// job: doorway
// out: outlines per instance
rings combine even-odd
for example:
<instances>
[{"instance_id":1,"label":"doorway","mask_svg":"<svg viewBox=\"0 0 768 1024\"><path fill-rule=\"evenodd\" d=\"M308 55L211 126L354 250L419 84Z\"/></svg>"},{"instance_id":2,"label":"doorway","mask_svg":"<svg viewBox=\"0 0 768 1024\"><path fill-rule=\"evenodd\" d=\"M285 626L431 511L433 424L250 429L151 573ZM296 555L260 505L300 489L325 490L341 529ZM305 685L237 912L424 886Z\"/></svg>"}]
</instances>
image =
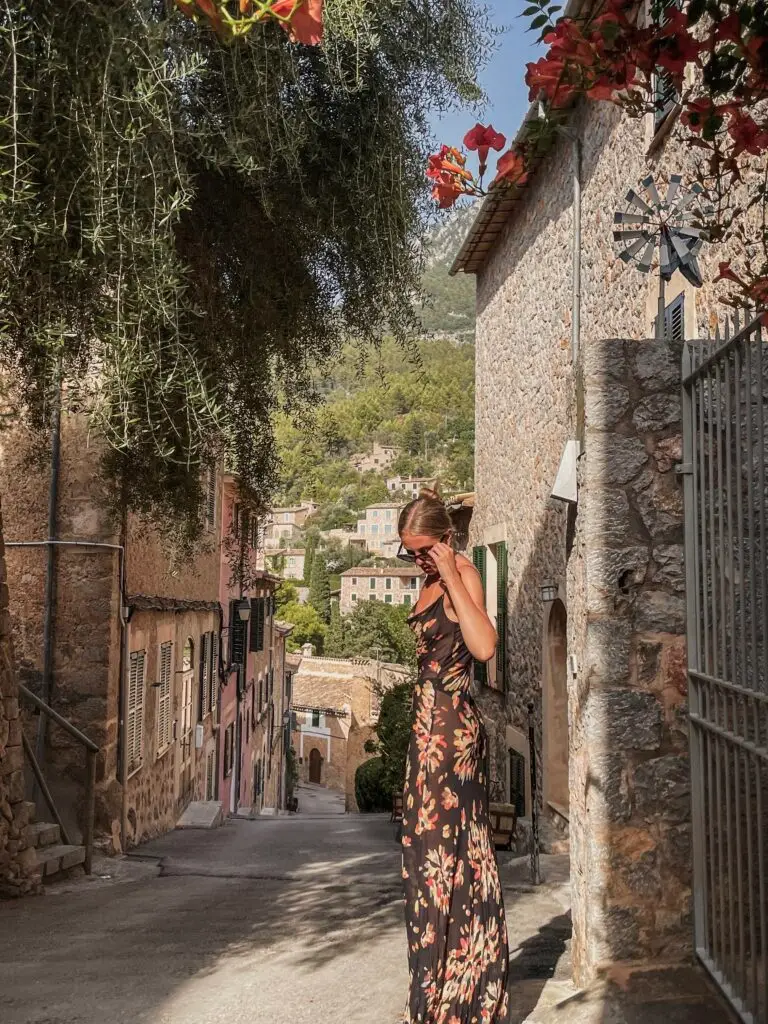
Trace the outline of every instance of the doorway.
<instances>
[{"instance_id":1,"label":"doorway","mask_svg":"<svg viewBox=\"0 0 768 1024\"><path fill-rule=\"evenodd\" d=\"M194 679L194 646L192 638L187 638L183 649L182 666L181 725L179 732L179 749L177 787L177 798L181 804L186 804L191 797L193 785L192 771L193 751L193 701Z\"/></svg>"},{"instance_id":2,"label":"doorway","mask_svg":"<svg viewBox=\"0 0 768 1024\"><path fill-rule=\"evenodd\" d=\"M569 745L567 655L567 611L562 601L556 599L550 607L545 639L543 679L543 793L545 802L564 817L568 817L569 801Z\"/></svg>"},{"instance_id":3,"label":"doorway","mask_svg":"<svg viewBox=\"0 0 768 1024\"><path fill-rule=\"evenodd\" d=\"M321 784L322 768L322 756L320 752L317 748L313 748L310 753L309 760L309 782L316 784Z\"/></svg>"}]
</instances>

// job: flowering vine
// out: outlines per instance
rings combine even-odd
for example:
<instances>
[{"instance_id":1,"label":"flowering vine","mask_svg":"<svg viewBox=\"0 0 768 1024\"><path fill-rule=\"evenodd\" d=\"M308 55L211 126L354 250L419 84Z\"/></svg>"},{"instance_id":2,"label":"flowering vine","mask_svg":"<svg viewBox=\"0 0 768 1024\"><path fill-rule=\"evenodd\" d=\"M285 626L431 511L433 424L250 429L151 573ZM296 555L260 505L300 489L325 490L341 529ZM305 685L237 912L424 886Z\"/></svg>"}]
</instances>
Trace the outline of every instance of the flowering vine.
<instances>
[{"instance_id":1,"label":"flowering vine","mask_svg":"<svg viewBox=\"0 0 768 1024\"><path fill-rule=\"evenodd\" d=\"M768 297L768 6L731 0L690 0L683 11L676 5L657 3L647 24L640 21L637 2L608 0L592 16L554 18L559 7L549 5L549 0L535 0L523 12L548 49L543 57L527 65L526 78L531 100L541 100L545 114L534 130L500 157L491 189L523 184L530 169L530 159L540 143L553 132L562 112L580 98L616 104L633 117L655 110L685 146L699 155L696 177L714 199L714 217L708 226L711 240L736 238L744 247L744 270L734 271L729 263L721 264L719 280L725 280L745 298L764 309ZM461 195L485 195L480 183L470 177L470 185L434 192L442 206L450 206ZM744 221L746 212L756 205L763 206L762 228L757 237L749 237ZM670 111L660 110L660 77L676 100ZM741 182L746 168L750 169L745 201L737 204L733 186ZM476 126L463 141L467 149L478 148L483 126ZM755 248L762 250L761 260L755 260Z\"/></svg>"},{"instance_id":2,"label":"flowering vine","mask_svg":"<svg viewBox=\"0 0 768 1024\"><path fill-rule=\"evenodd\" d=\"M174 0L176 7L186 16L196 21L202 20L208 24L221 39L228 40L246 34L256 25L270 20L277 21L294 42L317 46L323 38L323 0L222 0Z\"/></svg>"}]
</instances>

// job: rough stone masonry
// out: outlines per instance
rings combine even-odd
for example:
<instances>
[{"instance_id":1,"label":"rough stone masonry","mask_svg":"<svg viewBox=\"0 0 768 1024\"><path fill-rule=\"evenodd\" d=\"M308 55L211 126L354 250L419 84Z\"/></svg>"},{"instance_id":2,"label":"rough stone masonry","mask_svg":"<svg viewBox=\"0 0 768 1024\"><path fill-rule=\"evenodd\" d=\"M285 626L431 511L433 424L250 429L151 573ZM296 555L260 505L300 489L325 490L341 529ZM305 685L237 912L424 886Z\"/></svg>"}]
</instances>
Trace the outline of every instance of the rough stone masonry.
<instances>
[{"instance_id":1,"label":"rough stone masonry","mask_svg":"<svg viewBox=\"0 0 768 1024\"><path fill-rule=\"evenodd\" d=\"M8 605L9 601L5 562L5 550L2 535L2 520L0 515L0 898L25 894L40 888L35 851L27 842L27 826L29 822L30 806L24 799L23 751L18 686L15 672Z\"/></svg>"}]
</instances>

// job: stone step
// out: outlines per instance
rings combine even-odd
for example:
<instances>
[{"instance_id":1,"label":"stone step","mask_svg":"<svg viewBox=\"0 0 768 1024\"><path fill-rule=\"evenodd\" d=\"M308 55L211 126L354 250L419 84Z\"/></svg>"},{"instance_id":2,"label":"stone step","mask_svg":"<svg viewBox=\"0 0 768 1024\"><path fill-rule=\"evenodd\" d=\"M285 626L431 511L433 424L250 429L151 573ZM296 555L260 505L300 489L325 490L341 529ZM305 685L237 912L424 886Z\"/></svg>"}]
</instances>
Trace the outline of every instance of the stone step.
<instances>
[{"instance_id":1,"label":"stone step","mask_svg":"<svg viewBox=\"0 0 768 1024\"><path fill-rule=\"evenodd\" d=\"M38 864L44 877L51 876L84 863L85 859L85 847L79 846L60 844L37 849L37 856Z\"/></svg>"},{"instance_id":2,"label":"stone step","mask_svg":"<svg viewBox=\"0 0 768 1024\"><path fill-rule=\"evenodd\" d=\"M28 825L27 829L27 835L29 844L34 847L41 848L59 845L61 842L61 837L60 828L57 824L44 822L39 822Z\"/></svg>"},{"instance_id":3,"label":"stone step","mask_svg":"<svg viewBox=\"0 0 768 1024\"><path fill-rule=\"evenodd\" d=\"M222 801L193 801L188 805L177 824L177 829L214 829L220 827L224 821L223 806Z\"/></svg>"}]
</instances>

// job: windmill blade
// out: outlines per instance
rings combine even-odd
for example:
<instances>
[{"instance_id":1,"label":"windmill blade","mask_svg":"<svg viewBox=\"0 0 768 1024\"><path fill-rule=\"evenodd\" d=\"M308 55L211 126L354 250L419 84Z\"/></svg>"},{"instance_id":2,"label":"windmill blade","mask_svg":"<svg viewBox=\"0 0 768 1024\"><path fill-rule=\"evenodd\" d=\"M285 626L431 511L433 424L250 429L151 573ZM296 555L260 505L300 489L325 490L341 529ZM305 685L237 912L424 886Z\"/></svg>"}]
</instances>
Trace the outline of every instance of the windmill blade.
<instances>
[{"instance_id":1,"label":"windmill blade","mask_svg":"<svg viewBox=\"0 0 768 1024\"><path fill-rule=\"evenodd\" d=\"M657 210L661 210L662 202L657 190L653 177L649 175L642 182L643 186L646 190L652 205Z\"/></svg>"},{"instance_id":2,"label":"windmill blade","mask_svg":"<svg viewBox=\"0 0 768 1024\"><path fill-rule=\"evenodd\" d=\"M666 204L669 208L674 203L682 181L682 175L677 174L670 175L666 198Z\"/></svg>"},{"instance_id":3,"label":"windmill blade","mask_svg":"<svg viewBox=\"0 0 768 1024\"><path fill-rule=\"evenodd\" d=\"M672 230L675 234L692 239L707 240L709 236L709 232L708 229L694 226L674 226Z\"/></svg>"},{"instance_id":4,"label":"windmill blade","mask_svg":"<svg viewBox=\"0 0 768 1024\"><path fill-rule=\"evenodd\" d=\"M640 238L626 248L623 252L619 254L620 258L626 262L633 260L638 253L646 246L651 250L651 260L652 258L652 252L655 248L657 244L656 237L649 238L646 236ZM647 267L650 267L650 259ZM642 263L642 257L640 262Z\"/></svg>"},{"instance_id":5,"label":"windmill blade","mask_svg":"<svg viewBox=\"0 0 768 1024\"><path fill-rule=\"evenodd\" d=\"M694 256L685 263L681 264L680 270L685 279L695 288L701 288L703 284L703 280L700 268L697 259Z\"/></svg>"},{"instance_id":6,"label":"windmill blade","mask_svg":"<svg viewBox=\"0 0 768 1024\"><path fill-rule=\"evenodd\" d=\"M636 207L645 213L652 216L654 212L652 208L631 188L626 195L626 199L630 206L634 206Z\"/></svg>"},{"instance_id":7,"label":"windmill blade","mask_svg":"<svg viewBox=\"0 0 768 1024\"><path fill-rule=\"evenodd\" d=\"M647 230L635 229L637 230L630 229L623 231L613 231L613 240L616 242L625 242L628 244L634 239L641 238L647 241L656 233Z\"/></svg>"},{"instance_id":8,"label":"windmill blade","mask_svg":"<svg viewBox=\"0 0 768 1024\"><path fill-rule=\"evenodd\" d=\"M665 233L671 243L673 249L682 264L686 262L690 259L690 245L680 237L679 233L675 231L670 231Z\"/></svg>"},{"instance_id":9,"label":"windmill blade","mask_svg":"<svg viewBox=\"0 0 768 1024\"><path fill-rule=\"evenodd\" d=\"M700 198L700 193L695 191L691 190L680 197L672 209L671 213L673 217L678 216L688 209L694 202Z\"/></svg>"},{"instance_id":10,"label":"windmill blade","mask_svg":"<svg viewBox=\"0 0 768 1024\"><path fill-rule=\"evenodd\" d=\"M647 247L638 261L638 267L642 272L647 273L650 271L653 260L653 255L657 245L656 239L652 238L648 243Z\"/></svg>"},{"instance_id":11,"label":"windmill blade","mask_svg":"<svg viewBox=\"0 0 768 1024\"><path fill-rule=\"evenodd\" d=\"M672 246L668 231L662 228L659 247L660 261L659 267L661 276L666 280L670 280L679 262Z\"/></svg>"},{"instance_id":12,"label":"windmill blade","mask_svg":"<svg viewBox=\"0 0 768 1024\"><path fill-rule=\"evenodd\" d=\"M645 214L636 214L625 212L616 212L614 215L614 224L651 224L651 218Z\"/></svg>"}]
</instances>

